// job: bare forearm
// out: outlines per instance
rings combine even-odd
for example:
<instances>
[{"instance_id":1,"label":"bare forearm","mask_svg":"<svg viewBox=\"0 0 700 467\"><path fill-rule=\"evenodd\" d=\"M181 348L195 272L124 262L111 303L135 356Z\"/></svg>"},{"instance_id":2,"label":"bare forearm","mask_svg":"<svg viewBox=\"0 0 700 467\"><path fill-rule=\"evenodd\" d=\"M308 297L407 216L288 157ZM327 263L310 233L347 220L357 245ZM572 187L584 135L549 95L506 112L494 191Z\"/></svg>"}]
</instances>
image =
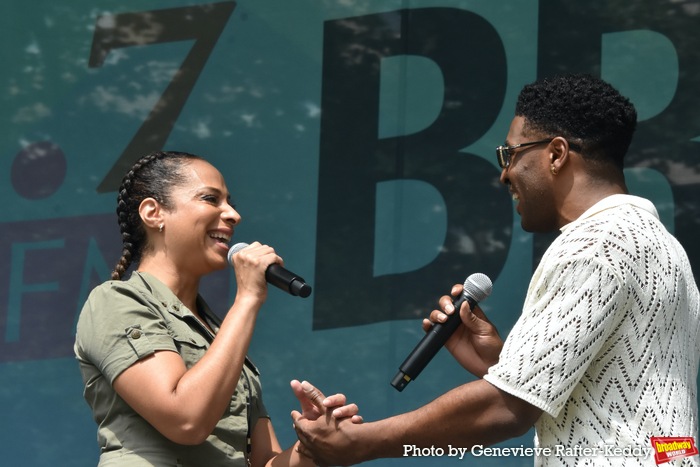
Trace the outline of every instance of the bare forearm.
<instances>
[{"instance_id":1,"label":"bare forearm","mask_svg":"<svg viewBox=\"0 0 700 467\"><path fill-rule=\"evenodd\" d=\"M197 363L189 369L185 367L182 357L176 352L162 351L140 361L130 367L115 379L114 386L122 398L166 437L179 444L199 444L209 435L225 410L238 383L252 334L258 309L262 302L251 300L237 300L224 321L211 346Z\"/></svg>"},{"instance_id":2,"label":"bare forearm","mask_svg":"<svg viewBox=\"0 0 700 467\"><path fill-rule=\"evenodd\" d=\"M327 420L305 420L297 414L293 414L298 436L304 446L304 452L322 465L351 465L379 458L404 456L404 446L445 448L449 445L468 449L477 444L491 444L525 432L540 414L540 410L499 390L483 379L460 386L423 407L411 412L370 423L359 425L343 422L338 423Z\"/></svg>"},{"instance_id":3,"label":"bare forearm","mask_svg":"<svg viewBox=\"0 0 700 467\"><path fill-rule=\"evenodd\" d=\"M525 433L540 414L539 410L500 391L484 380L479 380L454 389L428 404L414 411L356 427L347 427L360 457L357 462L386 457L400 457L405 455L405 446L447 448L447 446L470 448L476 444L488 445Z\"/></svg>"},{"instance_id":4,"label":"bare forearm","mask_svg":"<svg viewBox=\"0 0 700 467\"><path fill-rule=\"evenodd\" d=\"M293 446L275 456L266 463L265 467L315 467L316 465L311 459L300 454L296 449L297 444L296 442Z\"/></svg>"},{"instance_id":5,"label":"bare forearm","mask_svg":"<svg viewBox=\"0 0 700 467\"><path fill-rule=\"evenodd\" d=\"M262 418L257 422L253 431L251 461L251 465L255 467L315 467L315 463L311 459L300 454L297 448L298 442L288 449L283 451L279 444L270 420L266 418Z\"/></svg>"},{"instance_id":6,"label":"bare forearm","mask_svg":"<svg viewBox=\"0 0 700 467\"><path fill-rule=\"evenodd\" d=\"M229 311L209 349L201 360L185 373L178 382L173 395L180 403L187 404L187 411L194 417L199 418L199 422L213 427L229 403L240 377L253 333L258 309L250 310L261 305L254 302L239 301L237 300Z\"/></svg>"}]
</instances>

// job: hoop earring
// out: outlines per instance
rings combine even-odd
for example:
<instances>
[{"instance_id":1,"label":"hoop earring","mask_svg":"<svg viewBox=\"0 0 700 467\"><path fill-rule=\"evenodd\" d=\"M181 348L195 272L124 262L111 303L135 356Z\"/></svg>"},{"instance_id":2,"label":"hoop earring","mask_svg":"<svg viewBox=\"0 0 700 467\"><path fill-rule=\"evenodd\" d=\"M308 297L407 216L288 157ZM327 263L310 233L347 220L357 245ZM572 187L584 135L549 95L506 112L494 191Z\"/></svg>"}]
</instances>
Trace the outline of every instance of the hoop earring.
<instances>
[{"instance_id":1,"label":"hoop earring","mask_svg":"<svg viewBox=\"0 0 700 467\"><path fill-rule=\"evenodd\" d=\"M158 230L161 234L162 233L164 228L164 224L162 222L159 226Z\"/></svg>"}]
</instances>

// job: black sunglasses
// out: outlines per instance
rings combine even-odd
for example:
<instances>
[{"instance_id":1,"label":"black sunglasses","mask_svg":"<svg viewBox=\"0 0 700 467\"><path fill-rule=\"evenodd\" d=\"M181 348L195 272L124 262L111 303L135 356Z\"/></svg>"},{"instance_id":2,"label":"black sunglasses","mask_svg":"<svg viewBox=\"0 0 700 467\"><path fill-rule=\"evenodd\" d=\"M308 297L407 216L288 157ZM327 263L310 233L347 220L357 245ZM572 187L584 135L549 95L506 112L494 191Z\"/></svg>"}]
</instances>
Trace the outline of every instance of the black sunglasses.
<instances>
[{"instance_id":1,"label":"black sunglasses","mask_svg":"<svg viewBox=\"0 0 700 467\"><path fill-rule=\"evenodd\" d=\"M499 165L503 170L509 167L512 158L515 154L515 150L519 148L535 145L549 143L556 138L551 138L532 142L528 142L510 146L500 145L496 149L497 160ZM569 142L569 147L576 151L580 151L580 147L577 145Z\"/></svg>"}]
</instances>

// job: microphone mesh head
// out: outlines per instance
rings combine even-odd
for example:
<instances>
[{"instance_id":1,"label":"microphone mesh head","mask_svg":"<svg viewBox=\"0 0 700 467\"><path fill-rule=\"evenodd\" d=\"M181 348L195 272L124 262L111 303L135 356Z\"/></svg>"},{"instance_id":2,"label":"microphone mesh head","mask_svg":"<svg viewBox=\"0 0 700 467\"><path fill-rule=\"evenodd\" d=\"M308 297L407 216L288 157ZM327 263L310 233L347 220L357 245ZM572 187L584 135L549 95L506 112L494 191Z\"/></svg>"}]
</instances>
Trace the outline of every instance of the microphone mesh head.
<instances>
[{"instance_id":1,"label":"microphone mesh head","mask_svg":"<svg viewBox=\"0 0 700 467\"><path fill-rule=\"evenodd\" d=\"M241 250L249 246L249 244L242 242L234 245L230 248L227 257L230 264L233 265L232 258L232 256Z\"/></svg>"},{"instance_id":2,"label":"microphone mesh head","mask_svg":"<svg viewBox=\"0 0 700 467\"><path fill-rule=\"evenodd\" d=\"M480 273L476 273L469 276L465 281L463 287L463 295L470 297L477 302L479 302L487 298L492 293L492 282L487 275Z\"/></svg>"}]
</instances>

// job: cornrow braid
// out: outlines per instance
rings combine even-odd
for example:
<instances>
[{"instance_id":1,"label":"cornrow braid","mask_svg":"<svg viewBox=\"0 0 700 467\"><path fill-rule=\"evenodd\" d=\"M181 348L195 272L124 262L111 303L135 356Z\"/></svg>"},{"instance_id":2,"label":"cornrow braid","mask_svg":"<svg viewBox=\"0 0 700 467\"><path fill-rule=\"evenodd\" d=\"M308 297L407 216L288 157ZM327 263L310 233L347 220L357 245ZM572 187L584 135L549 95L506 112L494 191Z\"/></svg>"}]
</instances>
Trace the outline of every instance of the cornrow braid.
<instances>
[{"instance_id":1,"label":"cornrow braid","mask_svg":"<svg viewBox=\"0 0 700 467\"><path fill-rule=\"evenodd\" d=\"M171 206L170 195L172 187L183 182L185 178L182 173L181 169L184 164L201 158L190 153L167 151L157 151L140 158L124 176L118 192L116 213L122 239L122 254L111 274L112 280L120 280L132 264L138 264L148 244L146 230L139 213L139 207L142 201L147 198L153 198L168 210Z\"/></svg>"}]
</instances>

